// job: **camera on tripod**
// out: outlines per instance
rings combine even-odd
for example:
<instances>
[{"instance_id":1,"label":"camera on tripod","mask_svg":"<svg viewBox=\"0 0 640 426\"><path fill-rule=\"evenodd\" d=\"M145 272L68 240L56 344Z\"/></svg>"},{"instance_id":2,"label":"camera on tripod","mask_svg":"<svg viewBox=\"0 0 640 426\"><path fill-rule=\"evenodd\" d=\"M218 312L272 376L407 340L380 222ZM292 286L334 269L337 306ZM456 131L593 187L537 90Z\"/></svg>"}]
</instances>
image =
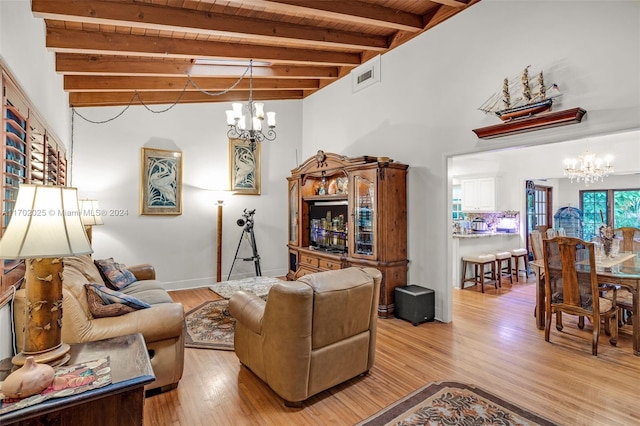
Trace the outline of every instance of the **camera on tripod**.
<instances>
[{"instance_id":1,"label":"camera on tripod","mask_svg":"<svg viewBox=\"0 0 640 426\"><path fill-rule=\"evenodd\" d=\"M255 209L251 210L244 209L242 217L238 219L237 220L236 222L238 226L243 227L244 225L245 229L250 229L253 227L254 221L253 216L255 212Z\"/></svg>"},{"instance_id":2,"label":"camera on tripod","mask_svg":"<svg viewBox=\"0 0 640 426\"><path fill-rule=\"evenodd\" d=\"M230 280L233 269L237 259L245 261L254 261L256 276L261 276L260 257L258 253L253 227L254 223L253 216L255 212L255 209L251 210L244 209L243 216L235 221L239 227L244 227L236 251L233 263L232 263L227 280ZM252 257L239 257L238 255L245 233L251 245L252 253Z\"/></svg>"}]
</instances>

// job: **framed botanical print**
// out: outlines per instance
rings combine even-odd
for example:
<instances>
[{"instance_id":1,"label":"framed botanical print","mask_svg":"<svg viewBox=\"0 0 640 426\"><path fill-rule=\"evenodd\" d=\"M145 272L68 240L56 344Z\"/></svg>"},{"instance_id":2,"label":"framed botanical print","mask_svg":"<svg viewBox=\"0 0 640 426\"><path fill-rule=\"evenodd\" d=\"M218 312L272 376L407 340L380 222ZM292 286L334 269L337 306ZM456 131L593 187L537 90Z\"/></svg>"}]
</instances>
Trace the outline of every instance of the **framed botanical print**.
<instances>
[{"instance_id":1,"label":"framed botanical print","mask_svg":"<svg viewBox=\"0 0 640 426\"><path fill-rule=\"evenodd\" d=\"M231 190L237 194L254 195L260 195L260 143L255 143L255 149L252 150L249 142L241 139L229 139L229 165Z\"/></svg>"},{"instance_id":2,"label":"framed botanical print","mask_svg":"<svg viewBox=\"0 0 640 426\"><path fill-rule=\"evenodd\" d=\"M140 210L141 215L180 215L182 204L182 152L142 147Z\"/></svg>"}]
</instances>

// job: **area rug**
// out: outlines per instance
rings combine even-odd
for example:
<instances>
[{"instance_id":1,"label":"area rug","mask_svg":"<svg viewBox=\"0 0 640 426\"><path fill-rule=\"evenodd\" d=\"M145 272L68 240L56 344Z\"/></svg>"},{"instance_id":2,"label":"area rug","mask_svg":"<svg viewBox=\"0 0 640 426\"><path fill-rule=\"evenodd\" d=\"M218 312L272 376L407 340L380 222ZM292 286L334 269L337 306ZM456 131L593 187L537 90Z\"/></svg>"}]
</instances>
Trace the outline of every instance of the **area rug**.
<instances>
[{"instance_id":1,"label":"area rug","mask_svg":"<svg viewBox=\"0 0 640 426\"><path fill-rule=\"evenodd\" d=\"M234 350L234 338L235 320L230 314L228 308L228 300L222 299L223 300L208 301L203 303L185 314L185 347L206 349L229 350Z\"/></svg>"},{"instance_id":2,"label":"area rug","mask_svg":"<svg viewBox=\"0 0 640 426\"><path fill-rule=\"evenodd\" d=\"M400 425L415 426L424 425L557 425L552 422L524 409L519 407L475 386L456 382L436 382L429 384L389 406L355 426Z\"/></svg>"},{"instance_id":3,"label":"area rug","mask_svg":"<svg viewBox=\"0 0 640 426\"><path fill-rule=\"evenodd\" d=\"M226 281L220 282L209 286L209 289L225 299L229 299L233 293L242 290L251 292L257 295L257 296L265 298L273 285L282 281L277 278L257 276L259 277L251 277L243 279Z\"/></svg>"}]
</instances>

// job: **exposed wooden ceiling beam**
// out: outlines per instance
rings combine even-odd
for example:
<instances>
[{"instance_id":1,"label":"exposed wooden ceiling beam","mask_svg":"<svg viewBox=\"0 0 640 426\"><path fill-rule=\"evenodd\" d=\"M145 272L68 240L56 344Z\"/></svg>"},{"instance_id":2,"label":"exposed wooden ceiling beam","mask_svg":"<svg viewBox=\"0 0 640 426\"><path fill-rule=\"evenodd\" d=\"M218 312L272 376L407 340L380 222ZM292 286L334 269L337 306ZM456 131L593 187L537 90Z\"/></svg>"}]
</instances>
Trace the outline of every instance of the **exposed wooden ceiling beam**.
<instances>
[{"instance_id":1,"label":"exposed wooden ceiling beam","mask_svg":"<svg viewBox=\"0 0 640 426\"><path fill-rule=\"evenodd\" d=\"M66 75L64 79L64 90L70 92L139 91L180 91L184 90L193 91L201 90L212 91L222 91L232 88L237 91L248 91L250 84L248 76L240 81L236 79L204 77L135 77L117 76L105 77L98 79L92 76L72 76ZM319 90L319 81L308 79L297 80L293 79L253 79L253 91L272 90Z\"/></svg>"},{"instance_id":2,"label":"exposed wooden ceiling beam","mask_svg":"<svg viewBox=\"0 0 640 426\"><path fill-rule=\"evenodd\" d=\"M441 4L457 8L464 7L468 4L466 4L460 1L454 0L431 0L432 2Z\"/></svg>"},{"instance_id":3,"label":"exposed wooden ceiling beam","mask_svg":"<svg viewBox=\"0 0 640 426\"><path fill-rule=\"evenodd\" d=\"M141 105L140 98L145 105L172 104L177 102L182 103L189 103L234 102L236 101L243 102L247 100L249 96L248 91L237 91L218 96L212 96L206 95L200 92L186 92L182 94L174 92L146 92L138 93L139 98L134 99L136 92L77 92L69 93L69 102L72 107L86 107L127 105L133 101L132 105ZM302 99L304 95L303 91L262 91L253 93L253 100L261 100Z\"/></svg>"},{"instance_id":4,"label":"exposed wooden ceiling beam","mask_svg":"<svg viewBox=\"0 0 640 426\"><path fill-rule=\"evenodd\" d=\"M56 52L95 54L134 55L173 58L198 58L254 60L272 63L311 64L356 66L360 64L360 54L355 53L269 46L218 42L124 34L48 28L46 34L46 47Z\"/></svg>"},{"instance_id":5,"label":"exposed wooden ceiling beam","mask_svg":"<svg viewBox=\"0 0 640 426\"><path fill-rule=\"evenodd\" d=\"M314 15L320 18L359 23L400 30L417 32L422 30L422 16L377 5L354 0L346 1L302 0L276 0L272 1L262 0L231 0L228 2L240 7L250 5L259 6L271 11L291 12L296 11L305 15Z\"/></svg>"},{"instance_id":6,"label":"exposed wooden ceiling beam","mask_svg":"<svg viewBox=\"0 0 640 426\"><path fill-rule=\"evenodd\" d=\"M88 23L99 25L113 25L127 27L150 29L161 31L176 31L203 35L226 36L252 41L258 40L273 43L293 43L302 45L350 48L381 51L389 48L386 36L370 35L324 28L290 24L282 22L188 9L133 2L94 0L79 1L75 0L32 0L32 11L34 16L49 19Z\"/></svg>"},{"instance_id":7,"label":"exposed wooden ceiling beam","mask_svg":"<svg viewBox=\"0 0 640 426\"><path fill-rule=\"evenodd\" d=\"M248 99L248 60L253 59L253 86L255 99L301 99L343 77L366 60L395 48L481 0L346 0L342 1L314 0L31 0L33 15L44 20L47 29L45 46L56 54L56 71L64 75L65 87L72 106L107 106L128 105L135 94L149 104L171 104L180 98L180 102L225 102ZM227 92L224 96L207 96L207 92ZM194 83L185 88L186 81Z\"/></svg>"},{"instance_id":8,"label":"exposed wooden ceiling beam","mask_svg":"<svg viewBox=\"0 0 640 426\"><path fill-rule=\"evenodd\" d=\"M247 67L243 65L198 65L189 60L181 59L135 58L121 56L76 54L68 53L57 53L56 58L56 71L68 75L91 75L96 74L108 76L142 75L155 76L179 76L221 77L236 78L245 74ZM335 80L339 75L338 67L277 65L266 67L253 65L253 74L255 78L269 78L322 79Z\"/></svg>"}]
</instances>

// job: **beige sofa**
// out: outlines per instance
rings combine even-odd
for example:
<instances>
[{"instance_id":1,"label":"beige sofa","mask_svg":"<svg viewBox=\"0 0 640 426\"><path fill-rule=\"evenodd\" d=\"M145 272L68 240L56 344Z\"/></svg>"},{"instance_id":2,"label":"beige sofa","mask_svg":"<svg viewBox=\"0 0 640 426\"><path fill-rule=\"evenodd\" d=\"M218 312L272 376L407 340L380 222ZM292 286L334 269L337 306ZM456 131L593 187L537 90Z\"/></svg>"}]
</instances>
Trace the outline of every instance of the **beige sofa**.
<instances>
[{"instance_id":1,"label":"beige sofa","mask_svg":"<svg viewBox=\"0 0 640 426\"><path fill-rule=\"evenodd\" d=\"M175 388L182 376L184 360L184 311L182 305L174 302L155 278L155 271L151 265L139 265L126 267L136 276L137 280L121 291L150 304L152 308L142 309L119 316L102 318L93 318L87 302L87 296L84 285L88 283L105 284L102 276L89 255L63 258L63 318L62 341L69 344L100 340L140 332L144 337L156 379L145 387L146 391L156 389L163 391ZM14 313L17 332L23 329L25 297L23 289L16 294ZM23 334L16 332L18 348L22 348Z\"/></svg>"},{"instance_id":2,"label":"beige sofa","mask_svg":"<svg viewBox=\"0 0 640 426\"><path fill-rule=\"evenodd\" d=\"M238 292L230 297L229 312L237 320L234 339L236 353L240 361L271 387L290 406L300 406L302 401L318 393L370 370L373 365L375 356L377 310L382 275L376 268L352 268L308 274L295 281L284 281L273 286L269 291L267 302L249 292Z\"/></svg>"}]
</instances>

